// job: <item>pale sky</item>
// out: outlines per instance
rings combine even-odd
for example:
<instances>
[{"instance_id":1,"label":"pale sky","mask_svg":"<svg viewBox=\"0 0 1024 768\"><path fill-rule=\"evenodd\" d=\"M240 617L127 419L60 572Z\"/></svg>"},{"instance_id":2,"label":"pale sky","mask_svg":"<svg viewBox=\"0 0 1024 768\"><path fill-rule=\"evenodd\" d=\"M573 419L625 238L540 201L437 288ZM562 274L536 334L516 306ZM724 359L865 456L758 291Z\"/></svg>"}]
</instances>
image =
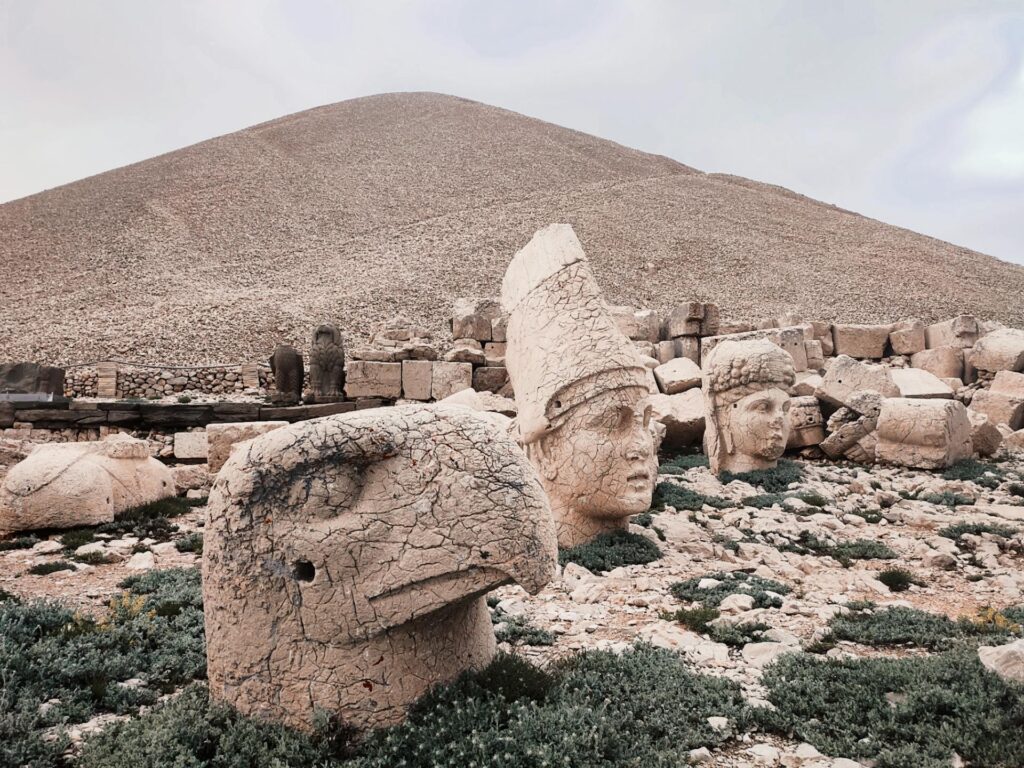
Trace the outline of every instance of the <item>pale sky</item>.
<instances>
[{"instance_id":1,"label":"pale sky","mask_svg":"<svg viewBox=\"0 0 1024 768\"><path fill-rule=\"evenodd\" d=\"M0 201L10 200L307 108L381 92L422 90L448 93L496 105L672 158L701 170L735 174L770 183L1010 261L1024 263L1024 0L745 0L741 1L599 0L349 2L316 0L0 0Z\"/></svg>"}]
</instances>

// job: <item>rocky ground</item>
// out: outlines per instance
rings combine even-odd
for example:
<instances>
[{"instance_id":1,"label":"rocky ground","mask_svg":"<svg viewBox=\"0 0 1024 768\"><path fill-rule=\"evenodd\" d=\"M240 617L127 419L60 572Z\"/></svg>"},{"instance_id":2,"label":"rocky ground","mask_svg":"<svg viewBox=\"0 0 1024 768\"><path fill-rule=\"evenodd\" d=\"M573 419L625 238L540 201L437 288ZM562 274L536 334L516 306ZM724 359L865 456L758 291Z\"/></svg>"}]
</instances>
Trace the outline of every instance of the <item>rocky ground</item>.
<instances>
[{"instance_id":1,"label":"rocky ground","mask_svg":"<svg viewBox=\"0 0 1024 768\"><path fill-rule=\"evenodd\" d=\"M986 626L993 621L991 611L1024 605L1024 483L1024 461L970 462L945 473L793 461L756 484L737 479L725 484L711 474L698 455L663 462L654 511L631 525L631 532L657 545L662 555L651 562L594 572L567 560L548 588L533 598L515 586L498 589L489 599L503 646L543 665L583 649L625 650L639 640L680 652L698 671L738 682L748 702L766 706L769 696L761 680L766 666L783 654L804 648L830 658L928 655L921 643L866 644L845 639L834 623L838 616L871 612L897 606L970 621L963 626ZM0 554L0 588L20 597L54 597L82 612L100 615L125 576L153 569L197 565L194 534L202 530L204 507L198 505L173 518L177 529L146 538L131 533L98 535L84 545L55 533ZM824 757L810 744L754 730L715 750L694 750L691 760L713 766L765 766L848 767L863 764L842 756ZM889 586L878 578L892 568L909 571ZM71 568L39 575L39 565L69 563ZM78 732L99 728L111 718L105 715ZM741 627L731 635L726 624Z\"/></svg>"}]
</instances>

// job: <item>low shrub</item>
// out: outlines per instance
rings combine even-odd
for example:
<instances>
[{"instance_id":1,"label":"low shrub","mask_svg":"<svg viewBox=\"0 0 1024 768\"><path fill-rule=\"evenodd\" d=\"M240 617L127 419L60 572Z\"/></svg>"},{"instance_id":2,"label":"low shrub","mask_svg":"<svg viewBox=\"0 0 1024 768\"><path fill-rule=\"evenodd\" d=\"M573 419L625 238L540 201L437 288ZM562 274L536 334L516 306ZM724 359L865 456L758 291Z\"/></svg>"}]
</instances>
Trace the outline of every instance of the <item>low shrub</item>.
<instances>
[{"instance_id":1,"label":"low shrub","mask_svg":"<svg viewBox=\"0 0 1024 768\"><path fill-rule=\"evenodd\" d=\"M834 543L819 539L809 531L803 530L795 542L791 541L781 545L778 549L805 555L828 556L832 557L838 561L845 567L852 565L852 560L865 559L894 559L898 555L886 545L876 541L865 539L858 539L853 541Z\"/></svg>"},{"instance_id":2,"label":"low shrub","mask_svg":"<svg viewBox=\"0 0 1024 768\"><path fill-rule=\"evenodd\" d=\"M658 559L662 556L660 548L644 536L620 530L601 534L590 542L574 547L559 550L559 563L563 566L570 562L575 563L595 573L611 570L625 565L646 564Z\"/></svg>"},{"instance_id":3,"label":"low shrub","mask_svg":"<svg viewBox=\"0 0 1024 768\"><path fill-rule=\"evenodd\" d=\"M202 554L203 550L203 534L199 532L192 532L174 541L175 549L180 552L192 552L198 554Z\"/></svg>"},{"instance_id":4,"label":"low shrub","mask_svg":"<svg viewBox=\"0 0 1024 768\"><path fill-rule=\"evenodd\" d=\"M692 609L678 609L672 612L663 612L660 616L663 620L678 622L692 631L704 634L711 632L709 624L720 616L719 610L713 608L700 606Z\"/></svg>"},{"instance_id":5,"label":"low shrub","mask_svg":"<svg viewBox=\"0 0 1024 768\"><path fill-rule=\"evenodd\" d=\"M938 535L958 541L963 535L972 535L979 536L986 533L1005 538L1013 537L1019 529L1007 525L987 523L970 523L964 522L954 524L943 528L938 531Z\"/></svg>"},{"instance_id":6,"label":"low shrub","mask_svg":"<svg viewBox=\"0 0 1024 768\"><path fill-rule=\"evenodd\" d=\"M738 473L725 471L720 474L721 481L726 484L735 480L741 481L761 488L768 493L780 493L788 489L791 484L798 482L802 479L804 471L802 463L782 458L774 468Z\"/></svg>"},{"instance_id":7,"label":"low shrub","mask_svg":"<svg viewBox=\"0 0 1024 768\"><path fill-rule=\"evenodd\" d=\"M706 608L717 608L725 597L734 594L747 594L754 598L754 606L762 608L779 607L783 604L780 595L785 595L791 591L788 586L780 582L737 571L735 572L718 572L709 576L692 578L673 584L670 588L671 594L677 599L684 602L698 602ZM702 588L698 585L705 578L716 580L718 585Z\"/></svg>"},{"instance_id":8,"label":"low shrub","mask_svg":"<svg viewBox=\"0 0 1024 768\"><path fill-rule=\"evenodd\" d=\"M923 586L924 583L914 574L910 571L902 568L889 568L880 572L875 578L884 584L893 592L899 592L906 591L912 585Z\"/></svg>"},{"instance_id":9,"label":"low shrub","mask_svg":"<svg viewBox=\"0 0 1024 768\"><path fill-rule=\"evenodd\" d=\"M0 552L33 548L41 540L33 535L21 536L10 539L0 541Z\"/></svg>"},{"instance_id":10,"label":"low shrub","mask_svg":"<svg viewBox=\"0 0 1024 768\"><path fill-rule=\"evenodd\" d=\"M30 567L26 571L27 574L36 575L46 575L65 570L76 570L74 564L65 560L59 560L36 564Z\"/></svg>"},{"instance_id":11,"label":"low shrub","mask_svg":"<svg viewBox=\"0 0 1024 768\"><path fill-rule=\"evenodd\" d=\"M675 475L684 474L690 469L709 466L708 457L701 453L681 453L667 458L660 464L658 470L659 474L666 474Z\"/></svg>"},{"instance_id":12,"label":"low shrub","mask_svg":"<svg viewBox=\"0 0 1024 768\"><path fill-rule=\"evenodd\" d=\"M733 647L741 648L750 642L761 642L764 638L764 633L770 629L768 625L758 622L743 622L739 623L723 623L711 625L709 635L712 640Z\"/></svg>"},{"instance_id":13,"label":"low shrub","mask_svg":"<svg viewBox=\"0 0 1024 768\"><path fill-rule=\"evenodd\" d=\"M678 510L700 511L706 505L718 509L723 509L735 506L731 501L717 497L703 495L677 482L663 481L657 484L652 499L652 509L657 510L663 509L667 506L671 506Z\"/></svg>"},{"instance_id":14,"label":"low shrub","mask_svg":"<svg viewBox=\"0 0 1024 768\"><path fill-rule=\"evenodd\" d=\"M73 554L69 556L76 562L92 565L101 565L114 563L119 561L119 558L111 554L102 552L88 552L81 555Z\"/></svg>"},{"instance_id":15,"label":"low shrub","mask_svg":"<svg viewBox=\"0 0 1024 768\"><path fill-rule=\"evenodd\" d=\"M954 481L970 481L987 488L996 488L1004 478L1006 474L1003 469L993 464L971 458L962 460L943 471L942 475L943 479ZM993 477L988 477L989 473Z\"/></svg>"},{"instance_id":16,"label":"low shrub","mask_svg":"<svg viewBox=\"0 0 1024 768\"><path fill-rule=\"evenodd\" d=\"M1018 482L1011 482L1006 486L1006 490L1009 494L1017 497L1024 498L1024 483Z\"/></svg>"},{"instance_id":17,"label":"low shrub","mask_svg":"<svg viewBox=\"0 0 1024 768\"><path fill-rule=\"evenodd\" d=\"M53 757L66 747L66 739L59 735L53 745L41 738L43 728L86 721L100 712L135 713L140 705L155 703L159 695L193 679L205 676L205 646L198 570L154 571L124 583L128 591L111 601L106 614L100 621L75 613L52 601L0 601L0 677L3 681L3 694L0 698L0 765L48 766L60 764ZM142 682L128 686L120 683L133 678ZM51 699L57 703L42 708Z\"/></svg>"},{"instance_id":18,"label":"low shrub","mask_svg":"<svg viewBox=\"0 0 1024 768\"><path fill-rule=\"evenodd\" d=\"M976 620L965 618L955 621L945 616L902 606L893 606L881 609L853 610L849 613L835 616L830 622L830 631L836 639L849 641L864 645L880 647L893 646L912 646L935 650L948 649L960 643L970 642L979 639L1008 638L1015 634L1013 625L986 619Z\"/></svg>"},{"instance_id":19,"label":"low shrub","mask_svg":"<svg viewBox=\"0 0 1024 768\"><path fill-rule=\"evenodd\" d=\"M744 498L742 501L743 505L762 509L769 508L776 505L781 506L784 498L780 493L766 493Z\"/></svg>"},{"instance_id":20,"label":"low shrub","mask_svg":"<svg viewBox=\"0 0 1024 768\"><path fill-rule=\"evenodd\" d=\"M524 616L512 616L499 609L492 613L492 623L496 626L495 637L498 642L505 642L515 646L519 645L536 646L552 646L555 642L555 637L553 633L535 626Z\"/></svg>"},{"instance_id":21,"label":"low shrub","mask_svg":"<svg viewBox=\"0 0 1024 768\"><path fill-rule=\"evenodd\" d=\"M947 506L951 508L958 506L969 505L973 503L974 499L969 496L949 491L945 491L941 493L931 493L920 495L918 499L925 502L940 506Z\"/></svg>"},{"instance_id":22,"label":"low shrub","mask_svg":"<svg viewBox=\"0 0 1024 768\"><path fill-rule=\"evenodd\" d=\"M868 762L878 768L949 768L955 752L969 765L1003 768L1024 765L1024 739L1019 738L1024 720L1024 687L1005 682L984 668L973 651L959 651L924 658L832 660L805 654L784 656L765 670L763 681L774 709L756 709L762 727L811 744L826 754Z\"/></svg>"},{"instance_id":23,"label":"low shrub","mask_svg":"<svg viewBox=\"0 0 1024 768\"><path fill-rule=\"evenodd\" d=\"M87 742L80 761L81 768L141 768L145 766L252 766L340 768L460 768L473 765L506 768L649 766L659 768L683 765L690 749L719 746L733 738L734 730L717 731L706 722L710 716L728 717L734 729L746 729L750 718L737 683L690 672L675 654L645 645L621 655L598 651L581 654L545 672L517 657L502 655L481 672L466 674L450 685L438 687L414 705L403 725L372 733L351 756L352 743L323 726L308 736L239 715L229 708L210 703L205 687L195 686L141 718L114 725Z\"/></svg>"}]
</instances>

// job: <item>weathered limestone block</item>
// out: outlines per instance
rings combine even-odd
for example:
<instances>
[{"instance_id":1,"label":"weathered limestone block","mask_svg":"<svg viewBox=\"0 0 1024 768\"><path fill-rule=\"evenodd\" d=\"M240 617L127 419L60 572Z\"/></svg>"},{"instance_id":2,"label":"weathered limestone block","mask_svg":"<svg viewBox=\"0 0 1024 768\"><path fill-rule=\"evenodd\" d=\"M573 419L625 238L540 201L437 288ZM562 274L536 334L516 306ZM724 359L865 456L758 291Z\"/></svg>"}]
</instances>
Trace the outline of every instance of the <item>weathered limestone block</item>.
<instances>
[{"instance_id":1,"label":"weathered limestone block","mask_svg":"<svg viewBox=\"0 0 1024 768\"><path fill-rule=\"evenodd\" d=\"M505 359L507 352L507 343L503 342L489 342L484 345L485 360L484 365L494 367L503 367L505 364Z\"/></svg>"},{"instance_id":2,"label":"weathered limestone block","mask_svg":"<svg viewBox=\"0 0 1024 768\"><path fill-rule=\"evenodd\" d=\"M664 364L676 358L676 344L674 340L668 340L666 341L661 341L654 345L654 357L660 364Z\"/></svg>"},{"instance_id":3,"label":"weathered limestone block","mask_svg":"<svg viewBox=\"0 0 1024 768\"><path fill-rule=\"evenodd\" d=\"M970 409L987 417L990 422L997 425L1004 424L1013 430L1019 429L1024 419L1024 399L989 390L978 390L971 399Z\"/></svg>"},{"instance_id":4,"label":"weathered limestone block","mask_svg":"<svg viewBox=\"0 0 1024 768\"><path fill-rule=\"evenodd\" d=\"M474 369L472 383L473 389L479 392L491 392L496 393L504 387L508 382L508 370L503 366L499 367L493 366L482 366Z\"/></svg>"},{"instance_id":5,"label":"weathered limestone block","mask_svg":"<svg viewBox=\"0 0 1024 768\"><path fill-rule=\"evenodd\" d=\"M1024 374L1010 371L998 371L993 379L990 388L992 392L1016 398L1024 399Z\"/></svg>"},{"instance_id":6,"label":"weathered limestone block","mask_svg":"<svg viewBox=\"0 0 1024 768\"><path fill-rule=\"evenodd\" d=\"M1005 371L1021 371L1024 366L1024 331L1008 328L1004 328L984 335L975 343L971 355L971 362L975 368L988 372Z\"/></svg>"},{"instance_id":7,"label":"weathered limestone block","mask_svg":"<svg viewBox=\"0 0 1024 768\"><path fill-rule=\"evenodd\" d=\"M258 389L261 385L260 378L259 365L252 363L247 363L240 366L240 376L243 387L249 389Z\"/></svg>"},{"instance_id":8,"label":"weathered limestone block","mask_svg":"<svg viewBox=\"0 0 1024 768\"><path fill-rule=\"evenodd\" d=\"M891 369L876 365L872 365L860 362L848 356L840 355L831 362L821 384L815 393L818 398L836 406L847 405L851 397L860 391L871 390L884 397L899 397L899 390L892 378Z\"/></svg>"},{"instance_id":9,"label":"weathered limestone block","mask_svg":"<svg viewBox=\"0 0 1024 768\"><path fill-rule=\"evenodd\" d=\"M872 325L836 324L832 326L835 355L845 355L858 359L880 359L884 357L892 325Z\"/></svg>"},{"instance_id":10,"label":"weathered limestone block","mask_svg":"<svg viewBox=\"0 0 1024 768\"><path fill-rule=\"evenodd\" d=\"M675 347L674 357L684 357L699 365L701 360L701 340L697 337L689 336L676 338L672 340Z\"/></svg>"},{"instance_id":11,"label":"weathered limestone block","mask_svg":"<svg viewBox=\"0 0 1024 768\"><path fill-rule=\"evenodd\" d=\"M289 345L281 344L276 347L269 361L274 377L274 390L271 395L274 405L292 405L297 404L301 401L304 376L304 369L302 356L295 348Z\"/></svg>"},{"instance_id":12,"label":"weathered limestone block","mask_svg":"<svg viewBox=\"0 0 1024 768\"><path fill-rule=\"evenodd\" d=\"M981 330L977 319L971 315L961 315L943 322L927 326L925 330L927 348L932 349L942 347L954 347L963 349L973 347L981 334Z\"/></svg>"},{"instance_id":13,"label":"weathered limestone block","mask_svg":"<svg viewBox=\"0 0 1024 768\"><path fill-rule=\"evenodd\" d=\"M657 342L660 337L660 329L661 323L659 317L653 310L641 309L636 309L626 306L610 306L609 312L621 332L628 338L635 341Z\"/></svg>"},{"instance_id":14,"label":"weathered limestone block","mask_svg":"<svg viewBox=\"0 0 1024 768\"><path fill-rule=\"evenodd\" d=\"M402 396L408 399L422 401L430 400L432 388L432 378L433 362L424 360L407 360L402 362Z\"/></svg>"},{"instance_id":15,"label":"weathered limestone block","mask_svg":"<svg viewBox=\"0 0 1024 768\"><path fill-rule=\"evenodd\" d=\"M983 666L1005 681L1012 683L1024 684L1024 639L997 646L983 646L978 648L978 658Z\"/></svg>"},{"instance_id":16,"label":"weathered limestone block","mask_svg":"<svg viewBox=\"0 0 1024 768\"><path fill-rule=\"evenodd\" d=\"M395 724L403 718L409 705L432 687L491 661L496 647L484 593L500 585L514 581L535 595L553 576L556 568L556 541L547 500L533 468L508 434L463 406L413 405L360 411L293 424L257 438L235 451L213 484L204 536L203 589L210 694L249 715L309 730L318 709L357 729Z\"/></svg>"},{"instance_id":17,"label":"weathered limestone block","mask_svg":"<svg viewBox=\"0 0 1024 768\"><path fill-rule=\"evenodd\" d=\"M788 391L795 381L792 357L766 338L744 341L723 341L705 359L702 390L705 400L705 446L712 472L717 474L723 471L741 472L775 467L788 442L790 397Z\"/></svg>"},{"instance_id":18,"label":"weathered limestone block","mask_svg":"<svg viewBox=\"0 0 1024 768\"><path fill-rule=\"evenodd\" d=\"M807 371L818 371L824 368L824 353L822 343L816 339L806 339L803 341L807 363Z\"/></svg>"},{"instance_id":19,"label":"weathered limestone block","mask_svg":"<svg viewBox=\"0 0 1024 768\"><path fill-rule=\"evenodd\" d=\"M962 378L964 373L964 354L961 348L949 346L930 348L911 355L911 365L915 368L926 370L939 378Z\"/></svg>"},{"instance_id":20,"label":"weathered limestone block","mask_svg":"<svg viewBox=\"0 0 1024 768\"><path fill-rule=\"evenodd\" d=\"M196 431L192 432L178 432L173 435L173 447L174 457L180 460L206 459L208 455L208 440L206 431Z\"/></svg>"},{"instance_id":21,"label":"weathered limestone block","mask_svg":"<svg viewBox=\"0 0 1024 768\"><path fill-rule=\"evenodd\" d=\"M895 324L889 335L889 342L894 353L900 355L912 355L926 349L925 326L921 321L916 319L908 319Z\"/></svg>"},{"instance_id":22,"label":"weathered limestone block","mask_svg":"<svg viewBox=\"0 0 1024 768\"><path fill-rule=\"evenodd\" d=\"M697 364L687 358L676 358L654 368L654 375L661 392L671 395L701 386L701 369Z\"/></svg>"},{"instance_id":23,"label":"weathered limestone block","mask_svg":"<svg viewBox=\"0 0 1024 768\"><path fill-rule=\"evenodd\" d=\"M435 400L441 400L464 389L472 388L473 374L473 368L471 364L463 362L433 362L431 394Z\"/></svg>"},{"instance_id":24,"label":"weathered limestone block","mask_svg":"<svg viewBox=\"0 0 1024 768\"><path fill-rule=\"evenodd\" d=\"M881 462L925 469L944 468L973 455L973 445L971 439L971 424L965 407L959 401L900 398L888 398L883 401L877 425L876 459Z\"/></svg>"},{"instance_id":25,"label":"weathered limestone block","mask_svg":"<svg viewBox=\"0 0 1024 768\"><path fill-rule=\"evenodd\" d=\"M202 464L177 465L170 468L176 495L181 496L192 490L197 491L208 490L211 482L211 475L206 465Z\"/></svg>"},{"instance_id":26,"label":"weathered limestone block","mask_svg":"<svg viewBox=\"0 0 1024 768\"><path fill-rule=\"evenodd\" d=\"M722 333L721 326L720 308L717 304L711 303L703 303L703 316L701 320L700 336L713 336Z\"/></svg>"},{"instance_id":27,"label":"weathered limestone block","mask_svg":"<svg viewBox=\"0 0 1024 768\"><path fill-rule=\"evenodd\" d=\"M354 360L349 363L345 387L345 393L348 398L371 397L378 397L396 399L401 396L402 378L402 363L391 363L377 362L358 360ZM436 366L440 363L431 363Z\"/></svg>"},{"instance_id":28,"label":"weathered limestone block","mask_svg":"<svg viewBox=\"0 0 1024 768\"><path fill-rule=\"evenodd\" d=\"M890 370L890 374L900 393L900 397L907 398L944 398L949 399L953 397L953 390L938 377L924 369L912 368L894 368Z\"/></svg>"},{"instance_id":29,"label":"weathered limestone block","mask_svg":"<svg viewBox=\"0 0 1024 768\"><path fill-rule=\"evenodd\" d=\"M793 449L819 445L825 438L824 421L819 402L815 396L791 397L789 414L790 430L787 447Z\"/></svg>"},{"instance_id":30,"label":"weathered limestone block","mask_svg":"<svg viewBox=\"0 0 1024 768\"><path fill-rule=\"evenodd\" d=\"M795 396L809 396L814 395L823 382L823 377L817 373L808 372L797 373L796 380L791 392Z\"/></svg>"},{"instance_id":31,"label":"weathered limestone block","mask_svg":"<svg viewBox=\"0 0 1024 768\"><path fill-rule=\"evenodd\" d=\"M308 400L315 402L331 402L341 399L345 381L345 355L342 337L336 326L329 324L322 324L315 329L312 340L309 359L310 366L309 377L312 395Z\"/></svg>"},{"instance_id":32,"label":"weathered limestone block","mask_svg":"<svg viewBox=\"0 0 1024 768\"><path fill-rule=\"evenodd\" d=\"M96 368L97 372L97 397L105 399L114 399L118 397L118 364L110 362L102 362L97 364Z\"/></svg>"},{"instance_id":33,"label":"weathered limestone block","mask_svg":"<svg viewBox=\"0 0 1024 768\"><path fill-rule=\"evenodd\" d=\"M166 466L150 456L147 442L119 433L100 441L77 443L53 443L40 445L25 459L10 469L0 487L0 531L30 530L48 528L67 528L113 521L115 514L175 494L174 480Z\"/></svg>"},{"instance_id":34,"label":"weathered limestone block","mask_svg":"<svg viewBox=\"0 0 1024 768\"><path fill-rule=\"evenodd\" d=\"M485 363L485 356L483 348L480 342L473 339L465 338L461 339L457 339L453 342L453 346L444 356L444 361L482 365Z\"/></svg>"},{"instance_id":35,"label":"weathered limestone block","mask_svg":"<svg viewBox=\"0 0 1024 768\"><path fill-rule=\"evenodd\" d=\"M217 474L228 459L235 446L262 435L289 425L287 421L261 421L259 422L212 423L206 426L206 434L208 445L207 464L211 474Z\"/></svg>"},{"instance_id":36,"label":"weathered limestone block","mask_svg":"<svg viewBox=\"0 0 1024 768\"><path fill-rule=\"evenodd\" d=\"M666 431L662 445L667 448L676 448L700 445L705 431L705 419L703 395L699 389L692 389L687 391L672 395L664 394L651 395L650 402L652 411L651 418L664 426Z\"/></svg>"},{"instance_id":37,"label":"weathered limestone block","mask_svg":"<svg viewBox=\"0 0 1024 768\"><path fill-rule=\"evenodd\" d=\"M877 414L861 415L851 409L842 407L828 421L828 435L820 444L821 450L832 459L845 458L862 463L873 463L875 458Z\"/></svg>"},{"instance_id":38,"label":"weathered limestone block","mask_svg":"<svg viewBox=\"0 0 1024 768\"><path fill-rule=\"evenodd\" d=\"M968 408L967 411L969 420L971 424L971 438L974 451L980 456L984 457L994 455L999 449L1003 441L1003 435L994 424L983 414Z\"/></svg>"},{"instance_id":39,"label":"weathered limestone block","mask_svg":"<svg viewBox=\"0 0 1024 768\"><path fill-rule=\"evenodd\" d=\"M700 333L701 323L704 317L704 306L701 302L692 301L683 303L673 308L664 321L662 335L666 338L671 339L682 336L696 336Z\"/></svg>"},{"instance_id":40,"label":"weathered limestone block","mask_svg":"<svg viewBox=\"0 0 1024 768\"><path fill-rule=\"evenodd\" d=\"M834 344L831 323L820 321L811 321L812 331L813 338L822 344L822 352L825 357L830 357L834 355Z\"/></svg>"},{"instance_id":41,"label":"weathered limestone block","mask_svg":"<svg viewBox=\"0 0 1024 768\"><path fill-rule=\"evenodd\" d=\"M497 300L490 298L457 298L454 303L452 322L452 337L458 339L465 338L480 341L491 341L493 337L492 322L501 315L500 305Z\"/></svg>"},{"instance_id":42,"label":"weathered limestone block","mask_svg":"<svg viewBox=\"0 0 1024 768\"><path fill-rule=\"evenodd\" d=\"M570 225L555 224L541 230L513 257L502 283L502 304L508 315L506 363L519 412L517 421L519 440L542 478L551 503L560 546L580 545L602 532L627 528L629 516L648 510L656 478L656 457L650 423L648 371L630 342L615 323L593 278L587 258Z\"/></svg>"}]
</instances>

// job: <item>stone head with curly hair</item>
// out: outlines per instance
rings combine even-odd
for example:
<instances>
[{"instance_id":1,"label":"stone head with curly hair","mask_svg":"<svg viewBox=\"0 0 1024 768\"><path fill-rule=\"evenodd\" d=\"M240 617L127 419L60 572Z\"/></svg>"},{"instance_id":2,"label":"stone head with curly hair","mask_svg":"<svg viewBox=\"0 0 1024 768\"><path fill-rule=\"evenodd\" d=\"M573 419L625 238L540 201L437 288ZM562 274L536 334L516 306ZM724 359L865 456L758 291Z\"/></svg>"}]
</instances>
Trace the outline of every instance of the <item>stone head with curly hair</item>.
<instances>
[{"instance_id":1,"label":"stone head with curly hair","mask_svg":"<svg viewBox=\"0 0 1024 768\"><path fill-rule=\"evenodd\" d=\"M793 361L787 352L765 338L739 341L723 341L712 350L704 362L702 388L704 393L706 422L705 447L712 471L717 474L723 471L742 472L773 467L786 448L789 430L788 414L790 397L789 390L795 380Z\"/></svg>"}]
</instances>

